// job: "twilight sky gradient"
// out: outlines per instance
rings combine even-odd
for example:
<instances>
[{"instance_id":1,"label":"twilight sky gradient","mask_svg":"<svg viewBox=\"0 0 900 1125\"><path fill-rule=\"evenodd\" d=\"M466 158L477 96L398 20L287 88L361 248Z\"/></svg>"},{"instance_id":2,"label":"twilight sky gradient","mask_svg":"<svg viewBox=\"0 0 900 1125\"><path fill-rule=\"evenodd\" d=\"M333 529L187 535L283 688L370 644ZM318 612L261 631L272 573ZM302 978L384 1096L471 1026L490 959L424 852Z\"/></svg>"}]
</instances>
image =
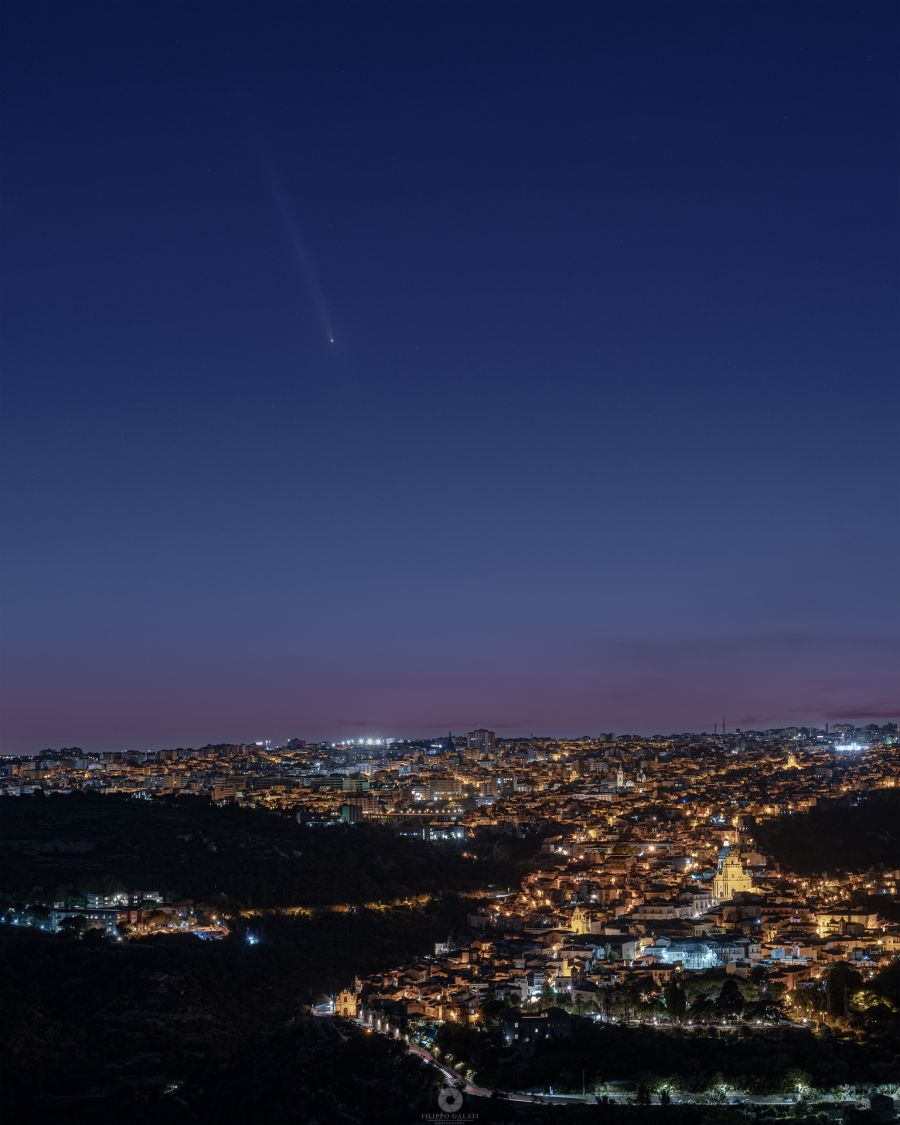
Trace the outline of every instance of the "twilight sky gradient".
<instances>
[{"instance_id":1,"label":"twilight sky gradient","mask_svg":"<svg viewBox=\"0 0 900 1125\"><path fill-rule=\"evenodd\" d=\"M724 712L734 725L900 717L900 471L898 467L898 7L879 3L484 3L80 3L6 0L2 20L2 614L3 709L0 749L149 747L265 737L427 733L484 724L508 734L707 728Z\"/></svg>"}]
</instances>

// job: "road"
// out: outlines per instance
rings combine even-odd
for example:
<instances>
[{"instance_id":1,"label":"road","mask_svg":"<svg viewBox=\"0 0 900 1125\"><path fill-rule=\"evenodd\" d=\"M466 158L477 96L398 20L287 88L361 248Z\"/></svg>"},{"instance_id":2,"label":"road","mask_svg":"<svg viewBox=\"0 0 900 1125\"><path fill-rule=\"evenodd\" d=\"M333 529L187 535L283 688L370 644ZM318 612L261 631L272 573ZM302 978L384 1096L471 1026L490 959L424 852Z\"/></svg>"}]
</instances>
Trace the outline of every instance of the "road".
<instances>
[{"instance_id":1,"label":"road","mask_svg":"<svg viewBox=\"0 0 900 1125\"><path fill-rule=\"evenodd\" d=\"M377 1029L356 1018L354 1023L367 1032L380 1034L394 1041L403 1042L407 1050L438 1070L448 1083L461 1089L467 1094L474 1097L488 1098L498 1093L504 1100L534 1104L596 1104L598 1094L580 1094L534 1093L499 1091L474 1084L451 1068L437 1060L433 1054L419 1044L403 1038L398 1040L393 1033ZM774 1095L741 1095L727 1097L728 1105L793 1106L798 1101L794 1096ZM633 1099L633 1093L610 1091L603 1095L615 1104L629 1104ZM672 1104L708 1104L686 1096L672 1094ZM841 1104L847 1107L868 1108L865 1101L849 1101ZM811 1105L819 1099L810 1091L806 1099ZM331 1014L322 1009L314 1013L323 1016Z\"/></svg>"}]
</instances>

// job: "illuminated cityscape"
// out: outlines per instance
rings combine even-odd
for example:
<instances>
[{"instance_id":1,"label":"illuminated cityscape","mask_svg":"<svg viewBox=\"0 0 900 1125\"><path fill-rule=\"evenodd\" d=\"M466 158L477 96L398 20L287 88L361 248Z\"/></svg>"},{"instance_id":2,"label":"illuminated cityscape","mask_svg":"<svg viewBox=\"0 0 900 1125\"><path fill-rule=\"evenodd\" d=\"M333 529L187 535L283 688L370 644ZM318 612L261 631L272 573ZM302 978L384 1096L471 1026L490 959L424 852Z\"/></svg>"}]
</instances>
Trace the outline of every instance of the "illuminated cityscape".
<instances>
[{"instance_id":1,"label":"illuminated cityscape","mask_svg":"<svg viewBox=\"0 0 900 1125\"><path fill-rule=\"evenodd\" d=\"M0 1105L6 1125L753 1125L900 1122L900 319L899 4L802 0L3 0L0 32Z\"/></svg>"},{"instance_id":2,"label":"illuminated cityscape","mask_svg":"<svg viewBox=\"0 0 900 1125\"><path fill-rule=\"evenodd\" d=\"M863 851L843 868L799 837L795 846L777 830L814 815L896 819L900 792L898 724L728 731L723 724L712 734L503 738L487 728L429 738L364 737L315 743L297 739L158 751L93 754L71 749L0 760L0 792L6 800L58 804L78 797L175 808L186 800L221 809L263 810L295 832L340 846L345 834L375 830L477 869L486 852L497 858L523 847L529 857L518 880L501 885L479 876L461 893L464 910L453 930L412 959L354 975L308 1006L313 1019L345 1022L397 1044L475 1102L495 1095L484 1051L499 1051L493 1065L523 1076L540 1051L572 1044L577 1024L644 1029L704 1039L713 1033L770 1035L789 1045L792 1031L860 1038L868 1009L893 1010L878 984L900 964L900 870L893 842L870 864ZM364 902L289 903L272 907L217 907L143 888L88 888L80 886L26 899L6 891L5 925L67 936L98 932L121 944L184 935L214 942L240 941L264 955L273 915L314 920L323 913L419 911L442 895L435 890ZM821 1085L806 1076L802 1092L760 1082L700 1084L657 1074L646 1095L625 1079L592 1075L581 1091L529 1081L502 1093L522 1106L633 1102L636 1090L646 1104L704 1104L717 1099L736 1106L859 1105L893 1096L893 1081Z\"/></svg>"}]
</instances>

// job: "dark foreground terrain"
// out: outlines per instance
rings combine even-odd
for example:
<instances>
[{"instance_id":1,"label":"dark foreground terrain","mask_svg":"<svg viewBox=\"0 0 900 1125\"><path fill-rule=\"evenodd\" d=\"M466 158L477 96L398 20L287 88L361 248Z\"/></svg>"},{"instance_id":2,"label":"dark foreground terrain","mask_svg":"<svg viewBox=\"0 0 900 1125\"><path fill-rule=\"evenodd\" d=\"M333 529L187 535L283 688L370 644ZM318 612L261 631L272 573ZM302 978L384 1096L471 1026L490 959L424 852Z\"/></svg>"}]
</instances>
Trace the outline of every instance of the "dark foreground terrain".
<instances>
[{"instance_id":1,"label":"dark foreground terrain","mask_svg":"<svg viewBox=\"0 0 900 1125\"><path fill-rule=\"evenodd\" d=\"M0 1052L3 1063L3 1105L30 1121L229 1120L246 1116L250 1104L272 1121L396 1121L400 1105L415 1120L436 1106L437 1072L384 1039L310 1017L309 1008L360 975L422 955L464 923L470 904L463 896L493 878L513 879L539 843L485 841L474 859L453 849L396 838L391 831L367 826L304 828L291 816L214 805L200 798L154 801L77 794L0 800L0 913L10 921L0 927ZM118 942L99 933L57 935L10 922L39 902L113 888L159 890L168 898L200 902L228 918L231 936L212 942L175 934ZM244 940L250 927L258 945Z\"/></svg>"},{"instance_id":2,"label":"dark foreground terrain","mask_svg":"<svg viewBox=\"0 0 900 1125\"><path fill-rule=\"evenodd\" d=\"M5 909L100 884L147 888L212 904L230 921L230 937L212 942L181 934L117 941L94 931L55 935L22 925L0 924L0 1050L4 1119L40 1122L336 1122L418 1122L437 1112L441 1074L395 1042L342 1021L316 1018L310 1009L354 978L421 956L465 923L473 892L495 879L515 880L539 841L479 841L474 859L367 827L303 828L288 816L216 806L197 799L154 802L77 795L0 801L0 852ZM841 1035L794 1030L697 1034L578 1021L571 1042L545 1045L527 1059L510 1056L490 1032L445 1026L439 1043L490 1089L548 1088L578 1092L612 1082L636 1102L659 1101L662 1086L678 1097L704 1097L716 1086L788 1092L809 1082L821 1087L886 1080L898 1068L900 987L891 972L871 985L879 1003L864 1008ZM734 1122L803 1114L803 1107L654 1104L539 1106L467 1096L463 1109L481 1122ZM786 831L805 832L808 820L797 817ZM250 926L258 944L245 941Z\"/></svg>"}]
</instances>

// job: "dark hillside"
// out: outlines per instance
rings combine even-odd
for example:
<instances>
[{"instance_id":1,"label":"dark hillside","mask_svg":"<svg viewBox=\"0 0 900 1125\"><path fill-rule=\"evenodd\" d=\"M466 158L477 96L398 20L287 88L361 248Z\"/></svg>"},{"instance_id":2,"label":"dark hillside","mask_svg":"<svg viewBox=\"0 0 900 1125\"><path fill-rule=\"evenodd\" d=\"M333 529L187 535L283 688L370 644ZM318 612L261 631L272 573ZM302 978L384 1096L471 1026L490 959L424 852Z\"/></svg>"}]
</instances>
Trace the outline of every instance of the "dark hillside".
<instances>
[{"instance_id":1,"label":"dark hillside","mask_svg":"<svg viewBox=\"0 0 900 1125\"><path fill-rule=\"evenodd\" d=\"M801 813L783 816L762 822L757 826L755 834L763 851L771 855L785 868L803 873L846 870L860 870L879 865L900 868L900 789L876 790L855 805L828 805Z\"/></svg>"},{"instance_id":2,"label":"dark hillside","mask_svg":"<svg viewBox=\"0 0 900 1125\"><path fill-rule=\"evenodd\" d=\"M260 908L392 900L418 894L475 887L490 873L485 865L465 859L453 848L397 838L389 828L366 825L302 828L293 817L264 810L215 805L203 798L189 797L148 801L122 797L76 793L65 796L0 798L0 893L22 896L59 887L95 889L109 881L128 889L159 890L171 896L211 901L225 897L223 906Z\"/></svg>"}]
</instances>

